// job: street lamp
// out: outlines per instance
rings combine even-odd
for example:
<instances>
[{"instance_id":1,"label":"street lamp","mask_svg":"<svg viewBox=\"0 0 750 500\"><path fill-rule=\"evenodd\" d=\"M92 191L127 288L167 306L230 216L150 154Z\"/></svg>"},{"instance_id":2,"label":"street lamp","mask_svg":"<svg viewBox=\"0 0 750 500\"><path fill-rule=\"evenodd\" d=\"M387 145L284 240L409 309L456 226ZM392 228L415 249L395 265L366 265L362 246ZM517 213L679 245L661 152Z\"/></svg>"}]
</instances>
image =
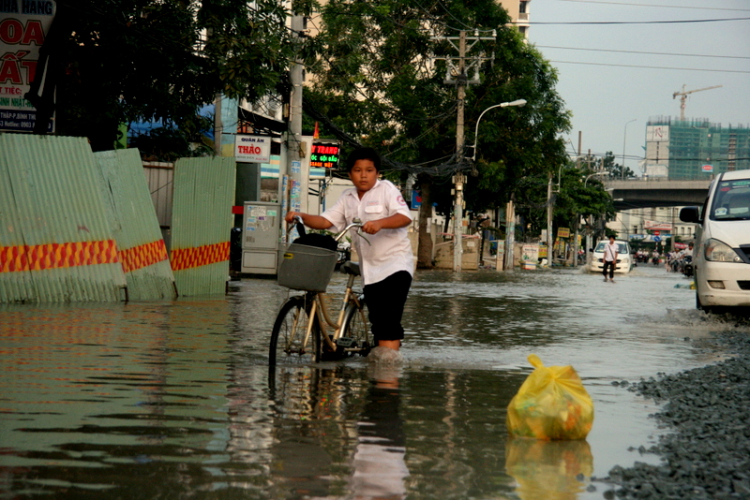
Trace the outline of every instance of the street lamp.
<instances>
[{"instance_id":1,"label":"street lamp","mask_svg":"<svg viewBox=\"0 0 750 500\"><path fill-rule=\"evenodd\" d=\"M509 200L506 207L506 235L505 252L504 269L512 269L513 260L514 230L514 209L512 200ZM505 102L491 106L482 111L477 120L475 128L475 139L473 149L472 162L476 161L478 134L478 129L481 119L486 112L494 108L501 107L524 106L527 102L524 98L509 102Z\"/></svg>"},{"instance_id":2,"label":"street lamp","mask_svg":"<svg viewBox=\"0 0 750 500\"><path fill-rule=\"evenodd\" d=\"M586 176L584 184L584 187L586 187L589 179L590 178L594 176L601 175L605 175L609 172L596 172Z\"/></svg>"},{"instance_id":3,"label":"street lamp","mask_svg":"<svg viewBox=\"0 0 750 500\"><path fill-rule=\"evenodd\" d=\"M621 174L621 180L624 180L625 176L625 151L626 141L627 125L635 121L637 121L637 119L633 119L625 123L624 128L623 151L622 159Z\"/></svg>"},{"instance_id":4,"label":"street lamp","mask_svg":"<svg viewBox=\"0 0 750 500\"><path fill-rule=\"evenodd\" d=\"M519 99L514 101L509 102L505 102L495 105L489 107L484 110L479 116L476 123L475 130L475 141L473 147L473 151L472 161L476 161L477 144L478 136L478 129L480 121L483 115L488 111L494 108L501 107L506 107L517 106L522 107L528 102L524 99Z\"/></svg>"}]
</instances>

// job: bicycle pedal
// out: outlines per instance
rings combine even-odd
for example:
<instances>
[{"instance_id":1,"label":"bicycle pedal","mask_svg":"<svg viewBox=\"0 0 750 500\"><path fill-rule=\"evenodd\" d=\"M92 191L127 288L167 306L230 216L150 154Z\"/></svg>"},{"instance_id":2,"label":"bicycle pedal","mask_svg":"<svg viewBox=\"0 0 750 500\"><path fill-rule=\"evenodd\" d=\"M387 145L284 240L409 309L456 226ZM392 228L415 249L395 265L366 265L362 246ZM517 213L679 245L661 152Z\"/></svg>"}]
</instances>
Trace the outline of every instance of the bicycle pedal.
<instances>
[{"instance_id":1,"label":"bicycle pedal","mask_svg":"<svg viewBox=\"0 0 750 500\"><path fill-rule=\"evenodd\" d=\"M356 340L354 338L346 337L342 337L336 340L336 345L340 347L346 348L350 348L356 344Z\"/></svg>"}]
</instances>

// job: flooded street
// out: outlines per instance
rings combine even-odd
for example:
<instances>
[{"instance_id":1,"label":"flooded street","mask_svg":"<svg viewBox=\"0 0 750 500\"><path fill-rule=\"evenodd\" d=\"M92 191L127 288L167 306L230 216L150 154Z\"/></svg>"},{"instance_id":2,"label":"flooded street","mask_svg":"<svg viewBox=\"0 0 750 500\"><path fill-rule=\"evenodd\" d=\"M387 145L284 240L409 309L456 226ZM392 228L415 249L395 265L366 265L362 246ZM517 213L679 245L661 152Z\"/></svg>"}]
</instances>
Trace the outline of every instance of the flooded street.
<instances>
[{"instance_id":1,"label":"flooded street","mask_svg":"<svg viewBox=\"0 0 750 500\"><path fill-rule=\"evenodd\" d=\"M658 408L619 384L700 366L717 360L701 348L701 341L727 326L694 310L695 294L685 277L643 264L612 284L578 270L517 271L513 273L429 271L417 273L404 315L406 364L400 370L376 371L360 358L282 373L270 388L265 354L276 311L288 293L271 280L249 279L230 282L228 296L159 303L30 305L0 306L0 498L111 499L188 498L192 499L395 498L426 499L601 499L609 486L589 478L606 476L613 465L630 466L636 461L658 463L658 458L637 451L656 442L659 431L648 415ZM508 439L505 422L506 407L531 369L526 357L534 353L547 365L573 365L596 405L594 426L586 441L549 443ZM343 277L336 277L330 291L343 291Z\"/></svg>"}]
</instances>

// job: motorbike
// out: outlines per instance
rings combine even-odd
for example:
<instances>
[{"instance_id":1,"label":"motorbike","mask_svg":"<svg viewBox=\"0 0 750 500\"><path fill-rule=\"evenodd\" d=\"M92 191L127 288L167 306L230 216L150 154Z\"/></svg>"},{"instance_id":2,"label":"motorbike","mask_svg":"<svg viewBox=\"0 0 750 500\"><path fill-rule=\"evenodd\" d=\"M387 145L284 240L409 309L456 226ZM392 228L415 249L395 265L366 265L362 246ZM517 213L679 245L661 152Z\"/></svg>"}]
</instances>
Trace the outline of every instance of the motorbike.
<instances>
[{"instance_id":1,"label":"motorbike","mask_svg":"<svg viewBox=\"0 0 750 500\"><path fill-rule=\"evenodd\" d=\"M694 273L694 268L692 262L692 256L686 256L679 260L678 263L677 269L681 272L687 277L692 277Z\"/></svg>"}]
</instances>

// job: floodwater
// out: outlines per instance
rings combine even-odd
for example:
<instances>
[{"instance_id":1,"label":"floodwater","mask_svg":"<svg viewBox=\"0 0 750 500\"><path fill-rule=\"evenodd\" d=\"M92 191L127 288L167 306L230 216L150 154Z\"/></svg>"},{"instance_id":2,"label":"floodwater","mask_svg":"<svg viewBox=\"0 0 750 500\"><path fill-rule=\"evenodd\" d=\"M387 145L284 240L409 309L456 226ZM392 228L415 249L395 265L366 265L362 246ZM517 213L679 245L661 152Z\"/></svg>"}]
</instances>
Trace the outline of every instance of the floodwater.
<instances>
[{"instance_id":1,"label":"floodwater","mask_svg":"<svg viewBox=\"0 0 750 500\"><path fill-rule=\"evenodd\" d=\"M579 500L600 499L609 487L591 477L604 477L614 465L630 466L636 461L658 463L658 458L640 451L656 442L661 431L650 417L659 407L624 388L620 383L696 367L717 360L700 347L713 331L731 327L694 310L694 294L686 277L645 265L611 283L577 270L516 271L512 273L431 271L417 273L404 316L406 364L400 370L374 369L361 358L282 373L270 388L265 355L275 314L288 292L270 280L252 279L231 282L228 296L157 303L36 305L0 306L0 498L109 499L346 499L354 498ZM526 359L533 352L548 365L573 365L596 404L594 427L585 441L551 443L507 438L506 406L532 368ZM331 290L341 292L344 279L336 277Z\"/></svg>"}]
</instances>

